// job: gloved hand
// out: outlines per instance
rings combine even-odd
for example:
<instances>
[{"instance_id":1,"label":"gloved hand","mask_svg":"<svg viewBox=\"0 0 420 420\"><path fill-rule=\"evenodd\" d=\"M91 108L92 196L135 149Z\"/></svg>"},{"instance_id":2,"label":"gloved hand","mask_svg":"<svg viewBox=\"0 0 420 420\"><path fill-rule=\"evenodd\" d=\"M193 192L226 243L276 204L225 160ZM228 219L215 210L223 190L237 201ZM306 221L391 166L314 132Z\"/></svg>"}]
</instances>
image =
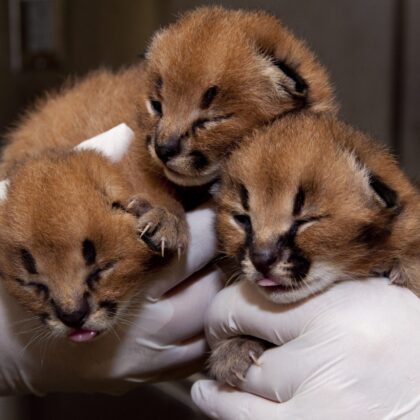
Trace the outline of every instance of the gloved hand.
<instances>
[{"instance_id":1,"label":"gloved hand","mask_svg":"<svg viewBox=\"0 0 420 420\"><path fill-rule=\"evenodd\" d=\"M205 354L207 347L203 333L203 319L209 303L222 286L217 271L212 267L203 268L214 257L216 244L213 226L213 212L209 209L199 209L187 215L191 236L190 244L185 256L179 261L175 260L164 269L154 275L153 284L148 294L148 301L142 305L133 305L130 316L120 320L120 326L116 331L89 343L74 344L65 339L45 339L47 329L36 320L32 319L4 289L0 288L0 395L28 392L39 394L54 391L66 391L120 393L132 388L139 382L166 379L185 371L191 370Z\"/></svg>"},{"instance_id":2,"label":"gloved hand","mask_svg":"<svg viewBox=\"0 0 420 420\"><path fill-rule=\"evenodd\" d=\"M359 419L420 419L420 300L409 290L389 284L389 279L370 279L363 281L344 282L336 285L324 293L297 304L282 306L271 303L254 290L255 286L249 283L239 283L220 292L209 309L207 335L211 345L223 338L239 335L255 336L280 346L267 350L259 359L260 366L251 366L241 387L244 392L206 380L199 381L193 386L192 396L196 404L211 417L228 420L235 419L267 420L274 419Z\"/></svg>"}]
</instances>

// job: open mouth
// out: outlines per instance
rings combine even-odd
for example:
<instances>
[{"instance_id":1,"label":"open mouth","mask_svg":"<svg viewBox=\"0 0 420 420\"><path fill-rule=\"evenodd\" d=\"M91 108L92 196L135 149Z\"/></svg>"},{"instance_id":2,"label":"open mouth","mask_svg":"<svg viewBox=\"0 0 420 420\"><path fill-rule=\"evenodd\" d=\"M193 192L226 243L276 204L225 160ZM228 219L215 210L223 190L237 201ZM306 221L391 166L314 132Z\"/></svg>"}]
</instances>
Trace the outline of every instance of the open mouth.
<instances>
[{"instance_id":1,"label":"open mouth","mask_svg":"<svg viewBox=\"0 0 420 420\"><path fill-rule=\"evenodd\" d=\"M70 341L77 343L86 342L90 341L98 336L101 332L96 330L88 329L74 329L69 332L67 336Z\"/></svg>"}]
</instances>

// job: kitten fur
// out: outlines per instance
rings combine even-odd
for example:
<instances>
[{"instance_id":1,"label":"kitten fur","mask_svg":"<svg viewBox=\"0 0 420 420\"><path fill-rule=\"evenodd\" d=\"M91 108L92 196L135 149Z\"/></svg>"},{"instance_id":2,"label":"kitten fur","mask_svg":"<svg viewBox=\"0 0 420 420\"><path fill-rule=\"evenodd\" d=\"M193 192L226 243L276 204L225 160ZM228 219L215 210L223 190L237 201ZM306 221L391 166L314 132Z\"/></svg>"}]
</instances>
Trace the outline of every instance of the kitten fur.
<instances>
[{"instance_id":1,"label":"kitten fur","mask_svg":"<svg viewBox=\"0 0 420 420\"><path fill-rule=\"evenodd\" d=\"M47 153L64 154L82 139L96 135L124 121L135 132L136 140L118 167L132 192L131 211L140 218L135 228L143 232L142 238L155 252L162 246L171 250L185 248L187 240L184 206L188 205L188 195L195 194L198 190L180 188L193 186L204 187L218 177L221 163L252 129L270 123L280 115L293 110L336 111L331 87L325 71L311 52L272 16L265 13L227 10L219 7L197 9L184 15L175 23L154 36L144 61L117 72L99 70L38 101L21 119L15 128L8 133L0 170L2 177L11 177L10 202L4 208L5 232L10 235L4 244L24 246L33 249L20 248L42 259L42 243L48 248L66 231L71 241L73 225L65 222L68 212L74 218L83 208L76 203L91 200L83 209L100 208L103 204L94 190L91 195L77 186L83 181L70 176L60 177L60 165L72 165L66 160L57 160L58 167L53 172L62 191L69 191L68 200L52 191L45 198L43 189L35 187L38 180L34 173L24 172L24 165L44 173L42 165L49 169L52 163L42 157ZM37 229L34 217L46 214L50 219L50 229ZM107 237L109 231L99 218L91 217L90 221ZM18 265L15 256L7 270L11 274L22 269L22 254ZM24 288L30 276L22 282L14 282L13 293L19 298L19 284ZM13 229L19 230L18 226L25 226L27 236L13 236ZM13 187L20 177L29 184L26 189ZM79 253L75 261L80 261L80 236L74 244ZM77 306L74 301L66 310L76 311ZM55 282L51 293L60 293ZM7 212L29 219L10 217ZM88 217L88 213L81 213L81 221ZM30 299L22 297L25 302L35 305ZM47 270L48 259L41 264ZM51 308L44 308L44 312L51 312ZM39 193L39 199L30 195ZM53 264L50 273L56 273ZM31 307L39 314L39 308Z\"/></svg>"},{"instance_id":2,"label":"kitten fur","mask_svg":"<svg viewBox=\"0 0 420 420\"><path fill-rule=\"evenodd\" d=\"M239 277L256 284L256 288L273 302L283 304L300 300L322 291L335 282L351 278L365 278L378 275L389 276L391 283L408 287L420 297L420 194L399 168L394 158L381 146L364 135L330 116L304 112L299 115L288 115L276 122L272 126L254 133L228 161L218 197L217 228L221 251L232 260L234 273ZM257 359L265 347L255 339L242 344L235 355L229 356L230 350L238 347L237 343L221 343L212 356L210 362L212 374L219 379L237 385L244 374L244 358L251 364L249 352Z\"/></svg>"},{"instance_id":3,"label":"kitten fur","mask_svg":"<svg viewBox=\"0 0 420 420\"><path fill-rule=\"evenodd\" d=\"M129 300L135 296L140 298L149 281L146 275L153 266L156 256L143 241L139 241L136 232L137 218L123 209L134 192L118 167L93 150L67 153L47 153L42 157L30 160L16 168L8 182L7 193L0 206L0 274L3 282L12 295L47 326L55 336L63 336L81 328L99 333L109 329L126 310Z\"/></svg>"},{"instance_id":4,"label":"kitten fur","mask_svg":"<svg viewBox=\"0 0 420 420\"><path fill-rule=\"evenodd\" d=\"M334 112L336 108L330 83L326 72L302 41L298 40L273 16L261 11L226 10L220 7L206 7L194 10L154 36L147 53L148 102L147 107L155 123L149 146L149 150L155 162L174 183L186 186L204 184L216 178L222 162L233 148L237 147L244 135L255 128L270 123L280 115L293 110L310 109L316 112Z\"/></svg>"}]
</instances>

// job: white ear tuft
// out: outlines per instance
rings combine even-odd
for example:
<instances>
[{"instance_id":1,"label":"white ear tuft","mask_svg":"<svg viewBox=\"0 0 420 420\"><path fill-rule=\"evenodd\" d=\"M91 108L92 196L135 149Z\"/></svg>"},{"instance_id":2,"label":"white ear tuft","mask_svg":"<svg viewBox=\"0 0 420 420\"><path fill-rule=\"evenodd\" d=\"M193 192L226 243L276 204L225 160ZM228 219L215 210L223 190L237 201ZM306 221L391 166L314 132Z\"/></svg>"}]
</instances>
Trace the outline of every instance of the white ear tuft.
<instances>
[{"instance_id":1,"label":"white ear tuft","mask_svg":"<svg viewBox=\"0 0 420 420\"><path fill-rule=\"evenodd\" d=\"M4 201L7 197L8 189L10 183L8 179L7 179L0 181L0 202Z\"/></svg>"},{"instance_id":2,"label":"white ear tuft","mask_svg":"<svg viewBox=\"0 0 420 420\"><path fill-rule=\"evenodd\" d=\"M367 196L372 196L372 191L370 185L370 172L363 162L362 163L352 151L343 150L343 154L347 161L355 177L363 188Z\"/></svg>"},{"instance_id":3,"label":"white ear tuft","mask_svg":"<svg viewBox=\"0 0 420 420\"><path fill-rule=\"evenodd\" d=\"M117 162L121 160L127 152L135 136L134 132L126 124L122 123L103 133L84 141L74 148L76 150L93 150L103 155L113 162Z\"/></svg>"}]
</instances>

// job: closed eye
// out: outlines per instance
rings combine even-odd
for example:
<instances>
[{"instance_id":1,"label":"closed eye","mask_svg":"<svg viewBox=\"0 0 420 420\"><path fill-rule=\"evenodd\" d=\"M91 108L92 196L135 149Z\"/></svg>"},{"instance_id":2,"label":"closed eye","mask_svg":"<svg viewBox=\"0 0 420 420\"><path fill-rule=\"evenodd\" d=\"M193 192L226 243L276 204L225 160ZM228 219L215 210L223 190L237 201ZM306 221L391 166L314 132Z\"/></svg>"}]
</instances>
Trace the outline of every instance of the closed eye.
<instances>
[{"instance_id":1,"label":"closed eye","mask_svg":"<svg viewBox=\"0 0 420 420\"><path fill-rule=\"evenodd\" d=\"M231 118L234 114L232 113L228 113L230 114L220 115L210 118L200 118L194 121L192 125L192 129L194 132L199 129L209 128L212 125L226 120Z\"/></svg>"},{"instance_id":2,"label":"closed eye","mask_svg":"<svg viewBox=\"0 0 420 420\"><path fill-rule=\"evenodd\" d=\"M156 115L160 117L163 115L162 103L159 100L151 98L145 102L148 110L152 115Z\"/></svg>"},{"instance_id":3,"label":"closed eye","mask_svg":"<svg viewBox=\"0 0 420 420\"><path fill-rule=\"evenodd\" d=\"M250 229L252 227L252 223L250 218L248 215L244 214L237 214L233 215L233 218L238 225L242 227L246 230Z\"/></svg>"},{"instance_id":4,"label":"closed eye","mask_svg":"<svg viewBox=\"0 0 420 420\"><path fill-rule=\"evenodd\" d=\"M111 270L114 266L116 262L114 261L109 263L108 263L101 267L98 267L88 274L87 278L86 276L86 281L87 285L90 290L93 290L95 285L100 279L102 274L107 271Z\"/></svg>"},{"instance_id":5,"label":"closed eye","mask_svg":"<svg viewBox=\"0 0 420 420\"><path fill-rule=\"evenodd\" d=\"M309 216L304 218L298 219L295 220L294 225L296 232L300 227L304 227L305 230L310 225L323 219L329 217L329 215L319 215L317 216Z\"/></svg>"},{"instance_id":6,"label":"closed eye","mask_svg":"<svg viewBox=\"0 0 420 420\"><path fill-rule=\"evenodd\" d=\"M44 299L48 299L49 295L49 287L44 284L38 282L30 281L32 282L24 283L23 284L24 286L33 288L38 295L42 295Z\"/></svg>"}]
</instances>

